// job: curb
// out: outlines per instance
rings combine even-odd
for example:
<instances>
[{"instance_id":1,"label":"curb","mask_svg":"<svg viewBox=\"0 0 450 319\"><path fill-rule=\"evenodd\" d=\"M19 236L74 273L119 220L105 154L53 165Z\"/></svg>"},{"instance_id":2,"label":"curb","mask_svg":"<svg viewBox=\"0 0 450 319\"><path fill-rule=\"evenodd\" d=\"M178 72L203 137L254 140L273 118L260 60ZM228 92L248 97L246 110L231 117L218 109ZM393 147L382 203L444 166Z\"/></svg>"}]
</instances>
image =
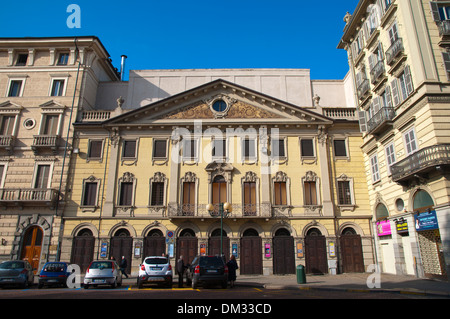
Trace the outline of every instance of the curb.
<instances>
[{"instance_id":1,"label":"curb","mask_svg":"<svg viewBox=\"0 0 450 319\"><path fill-rule=\"evenodd\" d=\"M263 284L259 285L266 289L280 289L295 290L318 291L336 291L354 293L395 293L408 295L427 296L437 296L441 297L450 298L450 293L431 291L417 291L398 289L383 289L375 288L377 289L361 288L350 288L328 287L325 286L321 287L286 285Z\"/></svg>"}]
</instances>

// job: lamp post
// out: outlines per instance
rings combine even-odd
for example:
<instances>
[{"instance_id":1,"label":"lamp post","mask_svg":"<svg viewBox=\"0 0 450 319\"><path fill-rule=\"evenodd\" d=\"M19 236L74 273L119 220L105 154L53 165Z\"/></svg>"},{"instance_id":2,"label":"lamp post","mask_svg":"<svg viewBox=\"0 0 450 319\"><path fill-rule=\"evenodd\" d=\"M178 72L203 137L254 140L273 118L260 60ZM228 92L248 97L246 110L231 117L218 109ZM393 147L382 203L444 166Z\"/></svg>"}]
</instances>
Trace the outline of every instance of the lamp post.
<instances>
[{"instance_id":1,"label":"lamp post","mask_svg":"<svg viewBox=\"0 0 450 319\"><path fill-rule=\"evenodd\" d=\"M232 210L232 206L230 203L226 202L224 203L220 203L219 206L219 213L221 220L221 228L220 239L221 237L220 246L220 256L223 256L223 224L224 212L226 218L230 212L231 214ZM214 210L214 205L212 204L208 204L206 208L213 217L212 211L213 212Z\"/></svg>"}]
</instances>

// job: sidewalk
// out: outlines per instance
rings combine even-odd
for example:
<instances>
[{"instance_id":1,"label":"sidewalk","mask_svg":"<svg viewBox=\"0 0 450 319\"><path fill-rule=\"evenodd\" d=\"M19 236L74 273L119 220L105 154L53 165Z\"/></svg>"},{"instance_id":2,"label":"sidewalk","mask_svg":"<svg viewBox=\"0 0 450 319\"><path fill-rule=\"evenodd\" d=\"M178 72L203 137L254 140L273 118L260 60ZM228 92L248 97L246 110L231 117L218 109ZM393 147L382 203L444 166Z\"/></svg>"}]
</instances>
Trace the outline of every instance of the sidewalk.
<instances>
[{"instance_id":1,"label":"sidewalk","mask_svg":"<svg viewBox=\"0 0 450 319\"><path fill-rule=\"evenodd\" d=\"M235 286L271 289L291 289L341 291L360 293L370 293L385 292L407 294L433 296L450 298L450 283L431 279L420 279L413 276L406 276L385 274L381 274L381 287L370 289L367 285L367 279L374 274L368 273L357 273L353 274L325 275L306 275L306 284L297 284L296 275L271 275L267 276L261 275L238 275ZM136 277L130 277L127 279L123 277L123 285L136 285ZM178 283L178 277L174 276L174 283Z\"/></svg>"},{"instance_id":2,"label":"sidewalk","mask_svg":"<svg viewBox=\"0 0 450 319\"><path fill-rule=\"evenodd\" d=\"M249 286L262 287L268 289L294 289L317 290L337 290L349 292L364 292L368 293L385 292L392 292L406 294L410 294L446 297L450 298L450 283L431 279L420 279L413 276L406 276L385 274L381 274L380 288L368 288L367 283L368 277L374 274L366 273L357 273L353 274L325 275L306 275L306 284L297 284L296 275L282 275L260 276L242 275L237 277L236 286ZM369 279L369 283L374 282Z\"/></svg>"}]
</instances>

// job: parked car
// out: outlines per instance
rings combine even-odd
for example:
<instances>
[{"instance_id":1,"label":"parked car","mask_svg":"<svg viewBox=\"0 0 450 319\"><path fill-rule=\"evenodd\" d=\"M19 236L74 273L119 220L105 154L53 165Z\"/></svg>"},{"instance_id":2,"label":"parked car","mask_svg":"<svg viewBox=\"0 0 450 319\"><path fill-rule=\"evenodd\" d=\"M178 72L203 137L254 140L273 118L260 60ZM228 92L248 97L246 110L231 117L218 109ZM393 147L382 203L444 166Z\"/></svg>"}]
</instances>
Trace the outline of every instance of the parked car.
<instances>
[{"instance_id":1,"label":"parked car","mask_svg":"<svg viewBox=\"0 0 450 319\"><path fill-rule=\"evenodd\" d=\"M189 265L186 274L188 283L191 283L193 289L196 289L199 284L220 284L223 288L227 288L228 278L228 269L223 258L218 256L197 256L193 261L191 265Z\"/></svg>"},{"instance_id":2,"label":"parked car","mask_svg":"<svg viewBox=\"0 0 450 319\"><path fill-rule=\"evenodd\" d=\"M32 267L28 261L18 260L12 261L5 261L0 264L0 286L5 286L18 285L25 288L33 284L34 279L34 275Z\"/></svg>"},{"instance_id":3,"label":"parked car","mask_svg":"<svg viewBox=\"0 0 450 319\"><path fill-rule=\"evenodd\" d=\"M84 279L84 288L86 289L91 286L95 287L99 285L109 285L113 288L117 287L122 285L122 275L119 267L117 263L113 260L100 260L91 262L86 272Z\"/></svg>"},{"instance_id":4,"label":"parked car","mask_svg":"<svg viewBox=\"0 0 450 319\"><path fill-rule=\"evenodd\" d=\"M39 274L38 289L43 288L45 285L50 286L60 286L67 287L67 280L71 273L67 270L69 264L65 262L47 262L44 266Z\"/></svg>"},{"instance_id":5,"label":"parked car","mask_svg":"<svg viewBox=\"0 0 450 319\"><path fill-rule=\"evenodd\" d=\"M161 256L150 256L145 258L143 262L140 266L139 273L137 280L137 284L139 288L142 288L144 284L149 284L147 283L156 284L164 284L169 287L172 287L173 277L173 273L169 258Z\"/></svg>"}]
</instances>

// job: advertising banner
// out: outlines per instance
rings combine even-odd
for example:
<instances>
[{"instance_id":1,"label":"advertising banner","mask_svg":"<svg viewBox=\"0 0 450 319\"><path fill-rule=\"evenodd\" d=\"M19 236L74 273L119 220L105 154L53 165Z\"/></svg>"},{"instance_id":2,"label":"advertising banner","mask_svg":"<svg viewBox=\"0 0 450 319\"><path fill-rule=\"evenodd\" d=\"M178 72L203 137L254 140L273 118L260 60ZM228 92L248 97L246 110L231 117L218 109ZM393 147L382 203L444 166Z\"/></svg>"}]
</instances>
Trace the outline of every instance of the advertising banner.
<instances>
[{"instance_id":1,"label":"advertising banner","mask_svg":"<svg viewBox=\"0 0 450 319\"><path fill-rule=\"evenodd\" d=\"M377 227L377 232L378 236L385 236L390 235L392 234L391 229L390 221L386 220L381 220L383 221L379 221L376 223Z\"/></svg>"},{"instance_id":2,"label":"advertising banner","mask_svg":"<svg viewBox=\"0 0 450 319\"><path fill-rule=\"evenodd\" d=\"M435 209L434 211L426 212L421 213L414 215L415 221L415 226L417 231L431 230L439 228L438 223L436 212Z\"/></svg>"}]
</instances>

